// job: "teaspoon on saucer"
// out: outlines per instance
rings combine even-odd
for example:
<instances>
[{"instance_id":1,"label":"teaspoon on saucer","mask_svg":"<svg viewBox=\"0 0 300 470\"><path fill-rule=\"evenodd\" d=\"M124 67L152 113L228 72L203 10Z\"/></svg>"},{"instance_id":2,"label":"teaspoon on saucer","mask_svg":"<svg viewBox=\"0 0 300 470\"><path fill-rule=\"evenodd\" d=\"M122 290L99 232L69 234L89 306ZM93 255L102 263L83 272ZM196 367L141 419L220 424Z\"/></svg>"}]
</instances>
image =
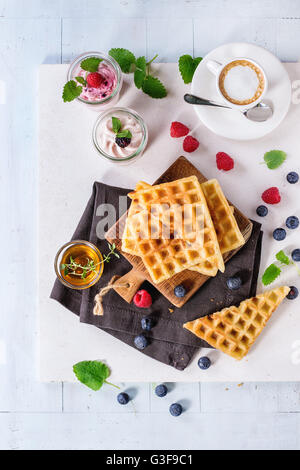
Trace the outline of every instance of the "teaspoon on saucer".
<instances>
[{"instance_id":1,"label":"teaspoon on saucer","mask_svg":"<svg viewBox=\"0 0 300 470\"><path fill-rule=\"evenodd\" d=\"M273 109L267 103L261 102L252 108L248 109L242 113L246 118L252 121L259 122L263 122L267 120L271 117L273 113ZM187 103L195 105L200 105L218 107L232 109L228 106L221 104L202 98L196 96L191 94L185 94L184 99Z\"/></svg>"}]
</instances>

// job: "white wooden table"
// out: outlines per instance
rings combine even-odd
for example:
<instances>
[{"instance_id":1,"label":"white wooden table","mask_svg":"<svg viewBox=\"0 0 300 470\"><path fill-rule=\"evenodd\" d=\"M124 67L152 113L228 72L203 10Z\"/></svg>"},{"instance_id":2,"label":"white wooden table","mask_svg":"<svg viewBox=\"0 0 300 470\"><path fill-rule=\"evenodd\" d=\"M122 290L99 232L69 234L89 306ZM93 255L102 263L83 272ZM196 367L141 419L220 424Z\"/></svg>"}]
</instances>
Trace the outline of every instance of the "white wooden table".
<instances>
[{"instance_id":1,"label":"white wooden table","mask_svg":"<svg viewBox=\"0 0 300 470\"><path fill-rule=\"evenodd\" d=\"M0 449L88 448L161 449L260 448L291 449L300 448L300 383L248 383L240 387L236 384L172 384L170 394L164 399L155 398L150 385L130 384L136 414L131 406L121 407L116 403L114 392L107 386L96 395L78 384L41 384L36 381L36 228L37 205L36 90L37 66L42 63L65 63L84 50L99 49L106 51L112 46L128 47L138 54L146 54L149 59L158 52L161 61L175 61L183 53L202 55L221 43L231 41L249 41L264 46L286 61L297 61L300 55L300 4L294 0L279 1L233 0L225 3L220 0L183 1L129 0L125 1L71 0L46 2L41 0L0 0L0 133L1 151L0 170L1 238L3 269L0 341ZM187 410L176 422L167 412L168 402L182 401Z\"/></svg>"}]
</instances>

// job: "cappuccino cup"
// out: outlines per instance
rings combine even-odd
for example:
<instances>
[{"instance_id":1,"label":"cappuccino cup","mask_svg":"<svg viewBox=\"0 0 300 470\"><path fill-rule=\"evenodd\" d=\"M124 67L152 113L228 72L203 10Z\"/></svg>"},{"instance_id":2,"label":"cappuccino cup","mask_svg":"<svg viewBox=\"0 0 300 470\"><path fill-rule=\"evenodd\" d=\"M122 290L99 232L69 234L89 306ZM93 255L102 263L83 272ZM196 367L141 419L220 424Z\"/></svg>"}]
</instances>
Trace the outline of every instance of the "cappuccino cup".
<instances>
[{"instance_id":1,"label":"cappuccino cup","mask_svg":"<svg viewBox=\"0 0 300 470\"><path fill-rule=\"evenodd\" d=\"M264 69L251 59L245 58L234 58L222 64L212 60L208 60L206 64L209 70L215 75L216 81L216 88L221 98L233 109L245 110L255 106L262 100L267 90L268 83Z\"/></svg>"}]
</instances>

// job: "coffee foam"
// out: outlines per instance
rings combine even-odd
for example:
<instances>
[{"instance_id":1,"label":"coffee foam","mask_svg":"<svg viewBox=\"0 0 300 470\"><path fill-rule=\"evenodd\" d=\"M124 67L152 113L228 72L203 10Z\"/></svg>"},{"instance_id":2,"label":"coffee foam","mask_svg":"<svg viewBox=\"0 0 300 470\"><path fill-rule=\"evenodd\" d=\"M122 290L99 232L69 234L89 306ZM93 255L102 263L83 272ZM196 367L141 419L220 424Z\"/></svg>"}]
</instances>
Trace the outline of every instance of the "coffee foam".
<instances>
[{"instance_id":1,"label":"coffee foam","mask_svg":"<svg viewBox=\"0 0 300 470\"><path fill-rule=\"evenodd\" d=\"M264 75L260 69L254 64L246 60L236 60L231 62L224 67L219 78L219 86L222 93L227 100L235 104L242 105L250 104L258 99L263 92L265 85Z\"/></svg>"}]
</instances>

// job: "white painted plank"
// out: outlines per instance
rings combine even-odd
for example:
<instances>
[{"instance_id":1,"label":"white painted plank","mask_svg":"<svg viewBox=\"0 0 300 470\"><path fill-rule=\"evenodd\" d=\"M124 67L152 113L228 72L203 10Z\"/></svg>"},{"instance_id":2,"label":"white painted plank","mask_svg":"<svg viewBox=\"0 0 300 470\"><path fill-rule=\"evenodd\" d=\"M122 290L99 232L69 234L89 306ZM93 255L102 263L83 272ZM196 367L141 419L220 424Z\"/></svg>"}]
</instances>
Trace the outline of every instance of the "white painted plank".
<instances>
[{"instance_id":1,"label":"white painted plank","mask_svg":"<svg viewBox=\"0 0 300 470\"><path fill-rule=\"evenodd\" d=\"M149 19L147 25L148 61L157 54L159 55L158 62L177 62L180 55L185 54L193 54L193 21L190 19L175 19L171 21L164 19Z\"/></svg>"},{"instance_id":2,"label":"white painted plank","mask_svg":"<svg viewBox=\"0 0 300 470\"><path fill-rule=\"evenodd\" d=\"M246 414L218 413L185 413L175 419L167 412L148 414L92 414L88 413L52 414L0 414L0 449L68 449L72 450L89 449L133 449L137 450L144 449L204 450L217 449L274 449L278 450L299 449L300 442L299 438L300 418L299 414L250 413Z\"/></svg>"},{"instance_id":3,"label":"white painted plank","mask_svg":"<svg viewBox=\"0 0 300 470\"><path fill-rule=\"evenodd\" d=\"M43 385L36 382L35 358L36 348L36 291L37 287L36 274L36 202L37 198L36 185L36 141L34 132L37 124L35 111L37 84L36 66L45 61L58 62L60 57L60 20L8 20L1 18L0 23L0 56L1 78L5 82L6 96L5 103L0 105L0 138L1 142L0 183L1 216L4 223L1 228L0 240L1 246L10 246L2 252L2 261L8 268L6 272L6 283L1 283L0 294L2 300L1 311L1 333L2 349L6 351L6 359L1 366L0 411L57 411L61 409L61 385L57 384Z\"/></svg>"},{"instance_id":4,"label":"white painted plank","mask_svg":"<svg viewBox=\"0 0 300 470\"><path fill-rule=\"evenodd\" d=\"M232 0L224 2L223 0L169 0L71 0L0 0L0 16L13 17L57 18L61 16L75 18L91 18L95 17L110 18L139 18L143 16L151 18L191 18L216 17L229 18L234 17L243 18L271 18L282 17L286 18L295 17L300 17L300 6L297 0L251 0Z\"/></svg>"},{"instance_id":5,"label":"white painted plank","mask_svg":"<svg viewBox=\"0 0 300 470\"><path fill-rule=\"evenodd\" d=\"M86 51L97 51L108 52L111 47L123 47L131 50L137 55L146 55L146 21L143 19L124 19L120 20L119 17L113 20L106 20L101 17L98 18L85 20L83 19L64 19L62 33L62 52L63 62L68 62L78 55Z\"/></svg>"},{"instance_id":6,"label":"white painted plank","mask_svg":"<svg viewBox=\"0 0 300 470\"><path fill-rule=\"evenodd\" d=\"M277 32L276 36L277 42L277 54L280 59L284 61L299 61L300 59L299 39L300 35L300 19L295 19L287 18L277 20Z\"/></svg>"},{"instance_id":7,"label":"white painted plank","mask_svg":"<svg viewBox=\"0 0 300 470\"><path fill-rule=\"evenodd\" d=\"M278 384L278 411L283 412L296 412L300 413L300 382L294 383Z\"/></svg>"},{"instance_id":8,"label":"white painted plank","mask_svg":"<svg viewBox=\"0 0 300 470\"><path fill-rule=\"evenodd\" d=\"M180 403L183 408L185 413L196 413L200 411L200 384L196 383L165 383L168 389L168 394L164 397L156 397L154 389L157 384L152 384L151 389L151 393L150 397L151 403L151 413L166 413L172 403Z\"/></svg>"},{"instance_id":9,"label":"white painted plank","mask_svg":"<svg viewBox=\"0 0 300 470\"><path fill-rule=\"evenodd\" d=\"M295 412L300 410L300 384L286 383L266 383L260 382L258 383L203 383L201 387L201 409L203 412L246 413L254 411L257 412Z\"/></svg>"},{"instance_id":10,"label":"white painted plank","mask_svg":"<svg viewBox=\"0 0 300 470\"><path fill-rule=\"evenodd\" d=\"M202 56L206 54L211 50L225 43L234 42L249 42L266 48L275 54L276 50L276 42L275 38L276 28L276 21L271 19L265 19L237 18L235 16L227 19L215 17L203 17L194 21L194 52L195 56Z\"/></svg>"},{"instance_id":11,"label":"white painted plank","mask_svg":"<svg viewBox=\"0 0 300 470\"><path fill-rule=\"evenodd\" d=\"M170 19L179 18L193 18L216 17L227 19L232 17L243 18L255 18L300 17L300 8L297 0L258 0L231 0L229 1L219 0L111 0L109 2L102 0L72 0L71 6L69 0L62 0L61 16L66 16L83 18L94 17L117 18L141 17Z\"/></svg>"},{"instance_id":12,"label":"white painted plank","mask_svg":"<svg viewBox=\"0 0 300 470\"><path fill-rule=\"evenodd\" d=\"M145 413L150 411L150 384L145 383L143 384L136 383L124 384L115 384L120 387L120 391L114 387L105 384L100 391L96 392L91 391L81 384L75 384L65 383L63 389L64 412L116 413ZM125 406L121 406L117 401L117 395L121 392L125 392L130 396L130 402Z\"/></svg>"}]
</instances>

